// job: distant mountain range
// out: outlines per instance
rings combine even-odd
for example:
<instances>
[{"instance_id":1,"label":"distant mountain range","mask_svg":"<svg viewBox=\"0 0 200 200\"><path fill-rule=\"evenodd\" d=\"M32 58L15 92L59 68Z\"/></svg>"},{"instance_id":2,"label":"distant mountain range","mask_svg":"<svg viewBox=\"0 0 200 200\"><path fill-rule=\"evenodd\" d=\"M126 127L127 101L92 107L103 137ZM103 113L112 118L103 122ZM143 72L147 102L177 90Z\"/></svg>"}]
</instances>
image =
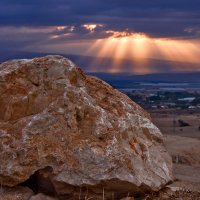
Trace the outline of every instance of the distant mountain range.
<instances>
[{"instance_id":1,"label":"distant mountain range","mask_svg":"<svg viewBox=\"0 0 200 200\"><path fill-rule=\"evenodd\" d=\"M200 88L200 72L196 72L192 73L162 73L143 75L134 75L123 73L116 74L104 73L89 73L87 74L92 75L100 78L117 88L130 88L134 86L135 87L138 83L138 85L142 83L171 83L170 87L173 88L173 82L174 84L174 85L178 83L187 83L195 85L196 83Z\"/></svg>"},{"instance_id":2,"label":"distant mountain range","mask_svg":"<svg viewBox=\"0 0 200 200\"><path fill-rule=\"evenodd\" d=\"M200 72L177 72L173 70L178 66L182 69L191 69L195 68L200 70L200 65L195 64L191 63L187 63L168 61L152 59L145 59L141 61L144 63L148 63L148 67L154 72L155 71L159 73L155 73L144 75L135 75L131 73L132 69L138 67L136 62L128 59L120 59L120 66L116 66L123 68L124 73L107 73L109 68L113 67L114 59L110 58L100 58L87 56L71 55L62 55L70 59L85 71L89 74L96 76L112 84L117 85L129 85L136 82L168 82L166 83L175 82L173 83L181 82L200 83ZM12 52L6 53L5 52L0 54L0 62L12 59L19 58L30 58L48 55L45 53L26 52L16 53Z\"/></svg>"}]
</instances>

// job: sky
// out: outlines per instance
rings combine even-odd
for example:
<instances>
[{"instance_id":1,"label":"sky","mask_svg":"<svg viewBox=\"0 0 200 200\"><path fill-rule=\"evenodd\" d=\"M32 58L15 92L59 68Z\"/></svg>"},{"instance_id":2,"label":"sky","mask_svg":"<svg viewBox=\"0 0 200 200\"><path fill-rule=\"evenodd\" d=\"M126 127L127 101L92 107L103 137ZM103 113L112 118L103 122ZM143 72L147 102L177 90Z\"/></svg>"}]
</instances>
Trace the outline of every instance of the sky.
<instances>
[{"instance_id":1,"label":"sky","mask_svg":"<svg viewBox=\"0 0 200 200\"><path fill-rule=\"evenodd\" d=\"M190 67L184 68L184 71L200 71L200 0L27 0L0 0L0 54L3 55L12 52L16 53L21 52L34 52L47 53L84 55L98 57L112 57L114 61L111 71L116 72L123 71L123 67L115 68L115 66L119 65L120 59L128 59L138 63L139 73L150 73L151 70L147 63L141 65L141 60L148 59L155 59L185 63L192 63L194 67ZM180 68L175 70L182 71L180 63Z\"/></svg>"}]
</instances>

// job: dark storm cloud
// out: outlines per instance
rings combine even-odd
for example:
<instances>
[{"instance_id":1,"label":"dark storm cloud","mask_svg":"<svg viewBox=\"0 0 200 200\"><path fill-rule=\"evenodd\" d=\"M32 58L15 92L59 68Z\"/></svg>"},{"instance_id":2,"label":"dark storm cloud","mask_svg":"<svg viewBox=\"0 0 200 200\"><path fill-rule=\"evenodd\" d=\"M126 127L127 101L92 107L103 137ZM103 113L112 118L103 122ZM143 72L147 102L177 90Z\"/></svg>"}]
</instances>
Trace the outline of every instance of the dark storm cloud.
<instances>
[{"instance_id":1,"label":"dark storm cloud","mask_svg":"<svg viewBox=\"0 0 200 200\"><path fill-rule=\"evenodd\" d=\"M153 36L160 37L197 37L199 32L200 16L200 0L121 0L28 0L1 0L0 5L0 25L3 26L7 25L14 26L50 26L73 25L79 28L82 24L89 23L97 23L106 24L105 28L111 30L122 31L128 28L131 31L140 32L144 32ZM186 31L190 29L192 31Z\"/></svg>"}]
</instances>

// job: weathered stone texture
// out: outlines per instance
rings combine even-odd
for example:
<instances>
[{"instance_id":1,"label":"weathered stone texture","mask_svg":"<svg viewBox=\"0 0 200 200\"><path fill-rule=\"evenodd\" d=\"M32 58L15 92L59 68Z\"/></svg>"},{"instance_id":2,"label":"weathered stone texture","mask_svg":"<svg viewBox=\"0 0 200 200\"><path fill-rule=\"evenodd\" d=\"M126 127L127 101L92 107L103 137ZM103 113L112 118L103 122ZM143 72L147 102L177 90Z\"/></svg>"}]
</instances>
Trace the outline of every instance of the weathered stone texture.
<instances>
[{"instance_id":1,"label":"weathered stone texture","mask_svg":"<svg viewBox=\"0 0 200 200\"><path fill-rule=\"evenodd\" d=\"M70 195L75 191L79 192L79 187L89 188L89 192L102 193L102 188L106 191L111 191L116 193L137 192L148 190L158 190L173 179L171 159L163 145L162 136L159 130L151 121L150 117L143 109L133 102L125 95L114 89L104 82L94 77L87 76L69 60L59 56L50 56L29 60L17 60L6 62L0 65L0 163L0 181L5 186L15 186L23 182L36 172L41 174L39 184L46 181L51 185L55 193L59 195Z\"/></svg>"}]
</instances>

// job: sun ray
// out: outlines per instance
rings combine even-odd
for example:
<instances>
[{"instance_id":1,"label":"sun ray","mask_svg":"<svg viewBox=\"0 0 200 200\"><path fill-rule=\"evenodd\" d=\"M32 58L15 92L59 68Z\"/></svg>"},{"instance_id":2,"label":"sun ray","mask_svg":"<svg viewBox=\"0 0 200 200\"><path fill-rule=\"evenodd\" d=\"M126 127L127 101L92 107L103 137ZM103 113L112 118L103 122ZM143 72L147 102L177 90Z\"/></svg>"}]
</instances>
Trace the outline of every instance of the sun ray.
<instances>
[{"instance_id":1,"label":"sun ray","mask_svg":"<svg viewBox=\"0 0 200 200\"><path fill-rule=\"evenodd\" d=\"M81 44L78 42L72 45L71 51L76 50L77 46L82 45L80 49L85 49L83 55L94 56L101 59L94 60L90 65L89 71L105 71L114 73L128 71L134 73L142 74L147 73L158 72L159 68L151 65L151 59L156 59L170 61L174 63L170 71L183 70L199 70L200 58L200 41L198 40L171 39L167 38L159 38L151 37L145 34L141 33L134 33L126 31L120 32L110 31L106 31L107 37L100 39L95 40L95 39L89 41L87 47L85 43ZM96 26L101 26L96 24L90 24L84 27L92 31L95 30ZM195 64L189 69L185 63L191 63ZM66 44L64 43L59 45L60 48L66 48ZM65 27L59 27L56 29L61 30L65 29ZM128 66L126 64L126 59L130 60ZM106 59L101 58L110 58L110 60ZM68 49L70 45L68 42ZM112 63L109 61L112 60Z\"/></svg>"},{"instance_id":2,"label":"sun ray","mask_svg":"<svg viewBox=\"0 0 200 200\"><path fill-rule=\"evenodd\" d=\"M117 73L117 72L121 72L123 70L122 67L122 59L125 58L128 51L127 46L128 48L128 43L129 41L127 37L124 37L120 38L113 38L114 42L115 40L116 45L114 45L118 48L115 48L114 54L114 58L115 58L112 64L112 66L110 70L110 72Z\"/></svg>"},{"instance_id":3,"label":"sun ray","mask_svg":"<svg viewBox=\"0 0 200 200\"><path fill-rule=\"evenodd\" d=\"M114 40L109 38L110 39L104 39L98 40L88 49L87 54L91 54L91 53L95 52L97 58L107 58L105 57L111 58L113 55L114 50L116 49L116 45L117 45L115 41ZM100 59L95 59L97 60L93 60L93 62L91 64L89 71L97 71L97 70L101 71L102 70L97 67L103 63L99 63ZM109 65L107 71L109 71L110 70Z\"/></svg>"}]
</instances>

